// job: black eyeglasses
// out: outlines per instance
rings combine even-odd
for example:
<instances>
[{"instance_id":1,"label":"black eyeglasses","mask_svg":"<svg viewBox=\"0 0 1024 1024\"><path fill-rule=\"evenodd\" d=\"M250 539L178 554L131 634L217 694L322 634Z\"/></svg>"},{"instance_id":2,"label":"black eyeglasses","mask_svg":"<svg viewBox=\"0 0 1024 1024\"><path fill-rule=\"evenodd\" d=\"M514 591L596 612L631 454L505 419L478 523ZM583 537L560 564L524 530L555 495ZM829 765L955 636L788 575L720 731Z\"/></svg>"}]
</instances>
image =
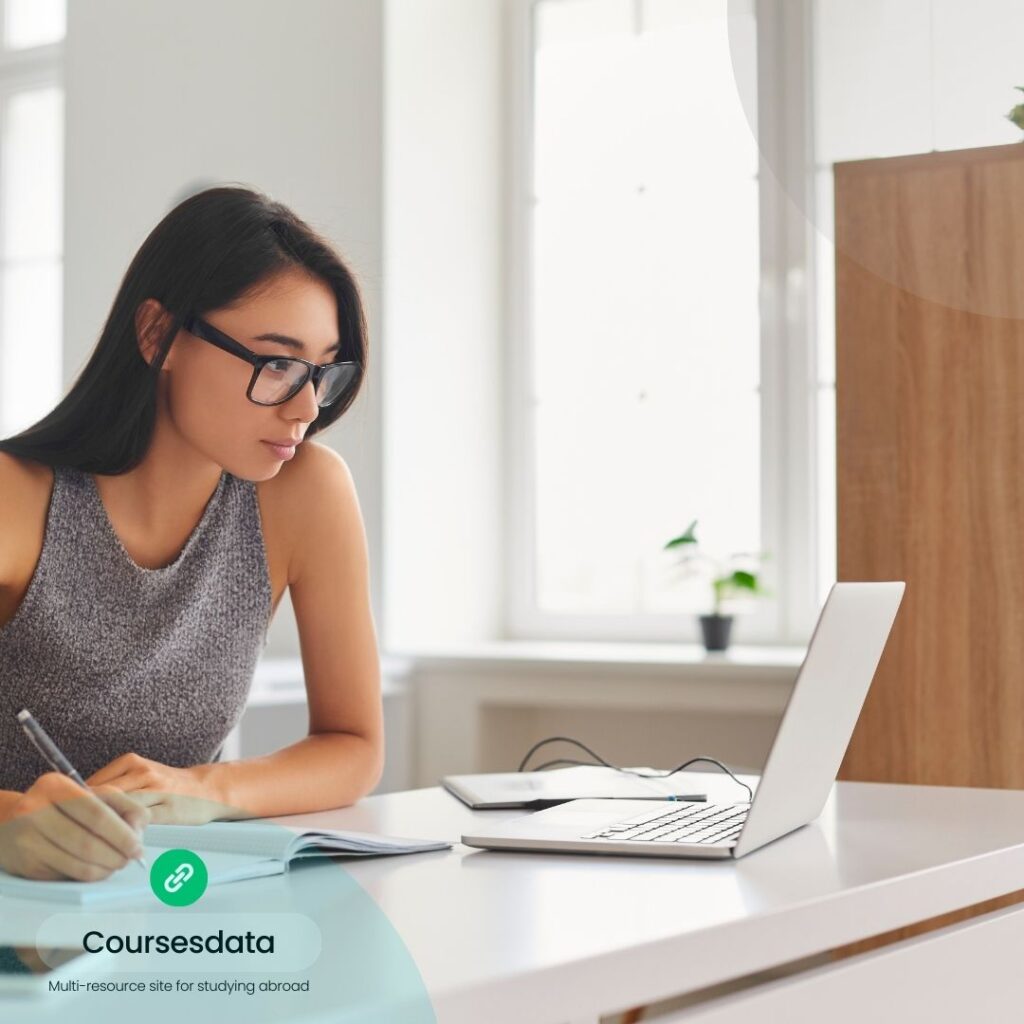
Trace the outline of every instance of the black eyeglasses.
<instances>
[{"instance_id":1,"label":"black eyeglasses","mask_svg":"<svg viewBox=\"0 0 1024 1024\"><path fill-rule=\"evenodd\" d=\"M246 394L251 402L267 406L282 404L294 396L312 379L318 406L322 408L340 399L359 377L359 363L348 361L319 365L297 357L258 355L193 313L183 321L183 328L195 336L250 363L254 368Z\"/></svg>"}]
</instances>

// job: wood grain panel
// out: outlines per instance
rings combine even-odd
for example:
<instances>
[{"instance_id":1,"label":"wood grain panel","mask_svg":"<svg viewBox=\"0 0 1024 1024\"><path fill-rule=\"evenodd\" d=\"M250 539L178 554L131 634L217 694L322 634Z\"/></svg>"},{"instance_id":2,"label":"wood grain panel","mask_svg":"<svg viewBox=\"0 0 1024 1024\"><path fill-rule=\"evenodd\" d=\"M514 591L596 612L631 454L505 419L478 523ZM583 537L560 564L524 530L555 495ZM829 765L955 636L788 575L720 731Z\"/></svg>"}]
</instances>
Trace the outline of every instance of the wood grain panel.
<instances>
[{"instance_id":1,"label":"wood grain panel","mask_svg":"<svg viewBox=\"0 0 1024 1024\"><path fill-rule=\"evenodd\" d=\"M1024 484L1018 469L1024 441L1024 145L975 150L839 164L835 168L837 391L838 579L906 579L905 600L839 776L844 779L1024 788Z\"/></svg>"}]
</instances>

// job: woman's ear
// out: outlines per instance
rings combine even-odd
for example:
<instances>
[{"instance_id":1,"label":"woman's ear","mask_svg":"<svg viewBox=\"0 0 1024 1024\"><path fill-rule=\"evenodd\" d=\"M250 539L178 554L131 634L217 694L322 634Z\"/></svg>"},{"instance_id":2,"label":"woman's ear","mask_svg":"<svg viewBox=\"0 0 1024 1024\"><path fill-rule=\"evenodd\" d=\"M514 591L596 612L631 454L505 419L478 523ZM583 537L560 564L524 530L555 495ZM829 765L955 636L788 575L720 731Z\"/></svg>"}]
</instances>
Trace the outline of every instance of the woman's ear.
<instances>
[{"instance_id":1,"label":"woman's ear","mask_svg":"<svg viewBox=\"0 0 1024 1024\"><path fill-rule=\"evenodd\" d=\"M168 323L170 315L157 300L148 297L136 308L135 317L136 336L140 352L147 364L151 364L158 352L160 339ZM169 368L171 353L169 349L162 368Z\"/></svg>"}]
</instances>

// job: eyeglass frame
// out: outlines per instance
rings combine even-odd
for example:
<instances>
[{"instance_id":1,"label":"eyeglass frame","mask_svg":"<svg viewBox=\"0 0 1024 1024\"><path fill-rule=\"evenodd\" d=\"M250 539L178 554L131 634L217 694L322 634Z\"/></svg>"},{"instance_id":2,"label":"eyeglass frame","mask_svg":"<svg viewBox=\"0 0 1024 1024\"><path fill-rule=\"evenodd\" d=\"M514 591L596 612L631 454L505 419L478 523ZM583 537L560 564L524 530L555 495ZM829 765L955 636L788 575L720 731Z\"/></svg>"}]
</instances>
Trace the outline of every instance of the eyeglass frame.
<instances>
[{"instance_id":1,"label":"eyeglass frame","mask_svg":"<svg viewBox=\"0 0 1024 1024\"><path fill-rule=\"evenodd\" d=\"M361 365L355 360L342 361L325 364L317 364L297 356L265 355L257 354L198 315L190 313L181 324L184 330L224 351L234 355L251 364L254 368L245 396L254 404L267 407L283 404L296 396L312 378L315 395L320 379L327 370L339 366L353 366L359 369ZM266 403L253 399L251 393L262 369L268 362L286 360L303 364L306 369L306 376L300 385L288 396L276 402ZM323 405L317 402L318 408L323 409L333 405L343 397L348 389L346 388L335 398Z\"/></svg>"}]
</instances>

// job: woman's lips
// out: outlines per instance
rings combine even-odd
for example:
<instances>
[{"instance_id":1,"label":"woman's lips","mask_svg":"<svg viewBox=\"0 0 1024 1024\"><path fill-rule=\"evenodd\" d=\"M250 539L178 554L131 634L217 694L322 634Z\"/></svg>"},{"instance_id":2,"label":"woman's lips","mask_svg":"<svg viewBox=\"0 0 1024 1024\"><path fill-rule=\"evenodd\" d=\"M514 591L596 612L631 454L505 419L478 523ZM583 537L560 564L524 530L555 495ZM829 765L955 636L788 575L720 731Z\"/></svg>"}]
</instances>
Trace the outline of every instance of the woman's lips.
<instances>
[{"instance_id":1,"label":"woman's lips","mask_svg":"<svg viewBox=\"0 0 1024 1024\"><path fill-rule=\"evenodd\" d=\"M285 446L279 445L265 440L260 442L265 445L274 453L276 457L282 460L289 460L294 456L296 449L296 445Z\"/></svg>"}]
</instances>

